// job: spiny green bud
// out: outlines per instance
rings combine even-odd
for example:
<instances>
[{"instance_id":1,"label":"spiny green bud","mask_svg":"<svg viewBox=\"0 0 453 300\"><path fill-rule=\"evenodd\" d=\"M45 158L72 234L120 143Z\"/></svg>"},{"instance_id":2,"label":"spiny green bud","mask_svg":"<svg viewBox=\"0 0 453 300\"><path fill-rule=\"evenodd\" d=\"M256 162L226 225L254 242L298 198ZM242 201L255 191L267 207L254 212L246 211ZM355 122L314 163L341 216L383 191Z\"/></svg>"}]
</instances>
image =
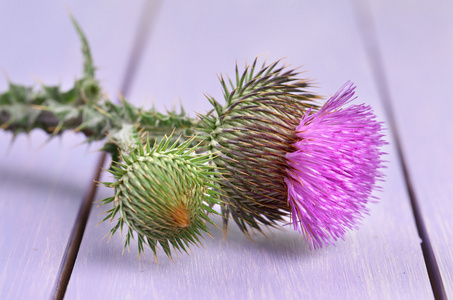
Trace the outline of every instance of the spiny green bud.
<instances>
[{"instance_id":1,"label":"spiny green bud","mask_svg":"<svg viewBox=\"0 0 453 300\"><path fill-rule=\"evenodd\" d=\"M222 77L221 79L226 103L222 105L213 98L207 97L214 107L213 112L201 117L204 125L200 130L205 131L210 150L220 154L213 160L222 170L224 180L220 181L222 189L226 195L222 211L225 218L224 228L226 228L229 215L247 236L249 226L260 231L260 225L274 226L286 216L290 214L290 208L287 201L287 191L284 180L286 161L285 154L292 151L292 144L296 138L295 129L307 108L314 105L315 96L307 92L308 82L297 78L297 72L284 67L278 67L278 62L263 67L254 75L256 59L252 66L248 66L241 77L236 66L236 86L229 80L232 89L231 93Z\"/></svg>"},{"instance_id":2,"label":"spiny green bud","mask_svg":"<svg viewBox=\"0 0 453 300\"><path fill-rule=\"evenodd\" d=\"M87 78L80 82L81 85L80 90L82 98L85 102L92 103L97 103L101 98L102 97L101 88L98 81L96 79L92 78Z\"/></svg>"},{"instance_id":3,"label":"spiny green bud","mask_svg":"<svg viewBox=\"0 0 453 300\"><path fill-rule=\"evenodd\" d=\"M114 207L107 212L107 217L103 220L112 219L119 213L118 223L109 231L112 235L125 224L128 228L125 244L126 248L129 244L135 230L137 234L139 255L143 252L143 244L148 244L156 257L156 248L159 244L171 260L171 246L176 250L187 252L190 244L200 244L199 236L203 231L209 234L205 221L211 222L207 213L216 213L211 207L219 202L216 187L216 174L208 163L211 159L210 155L199 155L195 153L196 147L189 148L194 138L188 140L181 144L177 142L170 146L170 138L164 138L160 143L151 148L148 142L145 146L131 147L128 153L122 153L122 161L112 165L110 172L115 176L116 182L103 184L115 188L115 196L103 200L104 204L113 202Z\"/></svg>"}]
</instances>

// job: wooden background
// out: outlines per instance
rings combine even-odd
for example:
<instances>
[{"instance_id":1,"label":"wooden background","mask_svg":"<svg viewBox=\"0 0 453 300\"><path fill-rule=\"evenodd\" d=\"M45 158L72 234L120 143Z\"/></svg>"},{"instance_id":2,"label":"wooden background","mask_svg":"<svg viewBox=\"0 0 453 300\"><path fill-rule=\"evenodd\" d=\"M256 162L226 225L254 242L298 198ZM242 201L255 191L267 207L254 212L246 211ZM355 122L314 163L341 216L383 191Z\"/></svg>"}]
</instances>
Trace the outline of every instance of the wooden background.
<instances>
[{"instance_id":1,"label":"wooden background","mask_svg":"<svg viewBox=\"0 0 453 300\"><path fill-rule=\"evenodd\" d=\"M386 122L388 146L386 177L382 192L376 193L381 203L370 206L371 213L358 231L348 233L345 240L321 250L310 251L299 234L288 230L270 231L268 239L258 235L250 243L234 225L226 242L217 228L212 228L213 239L205 237L204 248L193 248L193 256L182 255L171 263L161 251L156 265L149 250L145 259L138 261L136 245L122 255L122 237L116 235L109 243L102 237L111 229L108 223L98 224L105 209L90 204L112 194L110 190L98 187L94 200L88 197L100 155L97 151L101 144L84 145L82 136L70 132L46 144L46 136L39 131L17 137L13 143L11 133L0 132L0 299L38 299L59 298L65 293L65 299L362 299L453 299L453 100L451 85L453 78L453 3L446 1L397 0L352 1L222 1L68 0L66 5L61 1L0 0L0 68L8 75L0 80L0 91L7 89L7 79L22 84L57 83L68 88L81 73L80 43L67 14L67 6L78 20L88 37L101 82L107 94L114 99L120 90L136 105L154 105L162 110L180 102L194 115L210 108L202 93L220 98L221 91L216 74L233 74L236 59L240 66L260 55L267 56L269 62L283 57L289 65L302 66L306 76L317 81L316 93L329 97L349 79L357 85L357 101L371 105L380 119ZM72 265L70 252L76 256Z\"/></svg>"}]
</instances>

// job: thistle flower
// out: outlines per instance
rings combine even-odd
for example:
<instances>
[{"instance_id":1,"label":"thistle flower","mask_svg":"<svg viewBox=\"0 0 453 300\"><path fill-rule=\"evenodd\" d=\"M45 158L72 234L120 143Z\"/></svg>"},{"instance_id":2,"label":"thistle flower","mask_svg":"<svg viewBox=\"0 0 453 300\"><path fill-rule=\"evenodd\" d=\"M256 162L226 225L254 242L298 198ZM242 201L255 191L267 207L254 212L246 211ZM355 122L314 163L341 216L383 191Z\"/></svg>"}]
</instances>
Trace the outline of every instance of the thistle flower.
<instances>
[{"instance_id":1,"label":"thistle flower","mask_svg":"<svg viewBox=\"0 0 453 300\"><path fill-rule=\"evenodd\" d=\"M297 140L293 145L297 150L285 154L288 163L287 174L284 179L288 189L288 201L290 205L293 227L304 235L314 248L320 247L324 244L330 244L343 237L347 229L356 228L361 218L369 211L365 206L369 200L375 198L370 194L376 186L376 181L382 179L383 175L379 170L382 166L380 147L385 144L381 130L381 123L377 122L371 108L362 104L343 108L347 104L353 100L354 88L352 82L347 82L333 97L329 99L319 111L313 113L309 111L305 113L296 129Z\"/></svg>"},{"instance_id":2,"label":"thistle flower","mask_svg":"<svg viewBox=\"0 0 453 300\"><path fill-rule=\"evenodd\" d=\"M216 165L222 168L222 179L220 183L225 194L222 212L225 217L225 229L230 215L246 236L250 227L261 231L261 225L276 226L287 216L291 217L294 228L300 231L313 247L321 247L323 242L328 244L343 236L347 229L356 227L358 222L367 211L365 205L369 200L376 180L383 176L378 170L382 165L379 148L383 144L380 123L376 122L370 108L362 105L341 109L353 96L353 88L349 82L320 109L314 102L316 96L307 92L308 81L296 79L297 72L282 67L274 71L278 62L264 67L253 77L256 62L240 77L237 72L235 87L230 80L233 91L229 92L223 79L221 81L225 91L226 104L222 106L212 98L208 98L216 110L200 117L205 125L204 131L208 133L209 148L220 153L214 161Z\"/></svg>"},{"instance_id":3,"label":"thistle flower","mask_svg":"<svg viewBox=\"0 0 453 300\"><path fill-rule=\"evenodd\" d=\"M131 147L128 153L122 153L122 163L113 164L110 172L115 176L116 182L104 184L115 189L115 195L103 200L103 204L113 203L114 207L107 212L107 216L103 221L109 219L113 220L119 212L117 223L110 231L111 236L126 223L127 231L124 248L128 247L134 231L137 235L139 255L143 252L143 245L148 244L156 257L156 248L159 244L171 260L171 246L176 250L187 252L188 247L192 244L200 244L199 236L203 231L209 234L205 221L211 222L207 213L217 213L210 207L218 202L218 197L215 191L215 173L211 172L212 167L207 164L210 159L210 155L199 155L195 154L196 147L189 148L193 138L178 145L178 141L169 147L170 138L164 138L160 143L151 148L148 142L145 147Z\"/></svg>"}]
</instances>

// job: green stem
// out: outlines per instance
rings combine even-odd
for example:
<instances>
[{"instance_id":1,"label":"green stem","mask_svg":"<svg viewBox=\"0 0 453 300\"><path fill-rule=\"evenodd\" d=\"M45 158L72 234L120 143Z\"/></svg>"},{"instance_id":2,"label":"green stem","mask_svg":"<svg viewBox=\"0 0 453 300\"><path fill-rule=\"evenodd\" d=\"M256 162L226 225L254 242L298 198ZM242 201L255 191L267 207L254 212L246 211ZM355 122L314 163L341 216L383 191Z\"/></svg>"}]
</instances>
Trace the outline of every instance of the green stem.
<instances>
[{"instance_id":1,"label":"green stem","mask_svg":"<svg viewBox=\"0 0 453 300\"><path fill-rule=\"evenodd\" d=\"M81 85L77 83L75 88L67 92L62 92L56 87L44 87L42 91L35 92L30 88L11 84L8 91L0 95L0 127L13 132L17 134L21 132L29 132L34 129L39 128L49 133L56 135L68 130L82 131L90 140L99 140L112 135L121 130L125 124L133 125L138 132L146 132L151 137L155 138L171 134L174 130L176 135L193 135L199 121L188 117L182 108L180 114L173 111L163 114L152 109L148 110L136 107L124 100L118 105L106 100L98 104L96 93L87 98L83 81ZM101 90L92 80L90 90Z\"/></svg>"}]
</instances>

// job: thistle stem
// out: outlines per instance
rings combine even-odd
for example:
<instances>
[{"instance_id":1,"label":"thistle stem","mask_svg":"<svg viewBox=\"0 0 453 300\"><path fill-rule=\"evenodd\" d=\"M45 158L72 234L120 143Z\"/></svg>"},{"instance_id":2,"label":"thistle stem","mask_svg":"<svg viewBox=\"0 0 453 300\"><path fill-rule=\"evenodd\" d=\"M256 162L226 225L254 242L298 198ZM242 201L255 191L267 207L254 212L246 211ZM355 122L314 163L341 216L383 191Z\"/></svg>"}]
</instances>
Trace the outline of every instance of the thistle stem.
<instances>
[{"instance_id":1,"label":"thistle stem","mask_svg":"<svg viewBox=\"0 0 453 300\"><path fill-rule=\"evenodd\" d=\"M56 87L46 87L41 91L34 92L31 88L11 84L7 92L0 94L0 128L11 131L15 134L22 132L29 132L34 129L40 128L49 133L56 135L68 130L82 132L90 140L99 140L113 136L122 129L125 124L132 125L139 132L147 132L150 138L156 138L171 134L174 130L176 135L193 135L199 121L187 116L182 108L179 114L172 110L166 114L159 113L153 109L147 110L136 107L124 100L118 105L106 100L101 103L95 99L99 96L94 93L88 97L83 84L78 84L71 90L67 92L62 92ZM92 80L89 88L93 91L101 90ZM84 83L82 80L77 83Z\"/></svg>"}]
</instances>

